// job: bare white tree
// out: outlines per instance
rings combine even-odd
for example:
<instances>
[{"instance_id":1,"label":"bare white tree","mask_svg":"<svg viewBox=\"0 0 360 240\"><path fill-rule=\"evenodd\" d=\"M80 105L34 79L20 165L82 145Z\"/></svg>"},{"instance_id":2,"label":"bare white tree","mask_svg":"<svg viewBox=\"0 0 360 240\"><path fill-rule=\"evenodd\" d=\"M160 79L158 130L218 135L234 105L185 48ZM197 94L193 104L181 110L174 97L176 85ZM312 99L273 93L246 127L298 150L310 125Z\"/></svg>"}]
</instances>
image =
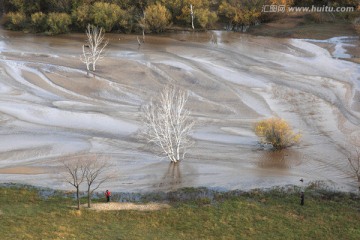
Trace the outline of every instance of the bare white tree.
<instances>
[{"instance_id":1,"label":"bare white tree","mask_svg":"<svg viewBox=\"0 0 360 240\"><path fill-rule=\"evenodd\" d=\"M185 107L188 97L188 93L182 90L178 90L173 86L166 86L157 99L151 101L148 105L144 107L144 121L146 128L144 135L148 142L156 145L160 148L162 153L168 157L170 161L176 163L184 158L186 153L187 148L192 144L188 135L194 125L194 121L189 118L190 112Z\"/></svg>"},{"instance_id":2,"label":"bare white tree","mask_svg":"<svg viewBox=\"0 0 360 240\"><path fill-rule=\"evenodd\" d=\"M146 22L146 13L147 12L143 11L143 18L142 16L138 22L138 25L141 27L142 31L142 43L145 43L145 31L149 28L147 23ZM139 45L140 47L141 43L139 39L138 40Z\"/></svg>"},{"instance_id":3,"label":"bare white tree","mask_svg":"<svg viewBox=\"0 0 360 240\"><path fill-rule=\"evenodd\" d=\"M83 56L88 56L89 60L88 58L89 65L92 64L92 70L95 71L96 69L96 63L102 58L103 54L102 54L104 50L108 43L108 39L104 41L105 35L104 29L103 28L99 28L95 26L89 24L87 27L86 31L87 39L87 46L88 50L86 52L85 50L85 46L83 46L83 52L84 52Z\"/></svg>"},{"instance_id":4,"label":"bare white tree","mask_svg":"<svg viewBox=\"0 0 360 240\"><path fill-rule=\"evenodd\" d=\"M80 60L86 65L87 72L87 76L89 76L90 68L91 63L92 65L92 56L90 52L85 50L85 45L82 46L83 55L80 56Z\"/></svg>"},{"instance_id":5,"label":"bare white tree","mask_svg":"<svg viewBox=\"0 0 360 240\"><path fill-rule=\"evenodd\" d=\"M191 17L192 29L194 29L194 16L193 7L191 3L190 5L190 13Z\"/></svg>"},{"instance_id":6,"label":"bare white tree","mask_svg":"<svg viewBox=\"0 0 360 240\"><path fill-rule=\"evenodd\" d=\"M143 43L145 43L145 30L146 24L145 26L146 20L146 13L147 12L143 11L143 20L144 24L142 28L142 33Z\"/></svg>"},{"instance_id":7,"label":"bare white tree","mask_svg":"<svg viewBox=\"0 0 360 240\"><path fill-rule=\"evenodd\" d=\"M106 171L110 166L108 162L105 158L99 156L94 154L95 155L90 155L88 156L84 165L85 173L85 178L87 185L87 192L88 206L90 209L91 205L91 199L93 194L95 190L97 190L100 186L102 184L108 180L112 177L109 173L106 173Z\"/></svg>"},{"instance_id":8,"label":"bare white tree","mask_svg":"<svg viewBox=\"0 0 360 240\"><path fill-rule=\"evenodd\" d=\"M80 189L80 185L85 181L86 169L84 166L85 161L83 157L77 157L73 158L64 158L60 160L63 167L62 176L66 182L70 184L76 188L77 209L79 210L80 208L80 195L79 197Z\"/></svg>"},{"instance_id":9,"label":"bare white tree","mask_svg":"<svg viewBox=\"0 0 360 240\"><path fill-rule=\"evenodd\" d=\"M349 154L348 161L350 168L351 171L353 175L357 178L359 186L359 191L360 189L360 149L356 147L355 150L355 154Z\"/></svg>"}]
</instances>

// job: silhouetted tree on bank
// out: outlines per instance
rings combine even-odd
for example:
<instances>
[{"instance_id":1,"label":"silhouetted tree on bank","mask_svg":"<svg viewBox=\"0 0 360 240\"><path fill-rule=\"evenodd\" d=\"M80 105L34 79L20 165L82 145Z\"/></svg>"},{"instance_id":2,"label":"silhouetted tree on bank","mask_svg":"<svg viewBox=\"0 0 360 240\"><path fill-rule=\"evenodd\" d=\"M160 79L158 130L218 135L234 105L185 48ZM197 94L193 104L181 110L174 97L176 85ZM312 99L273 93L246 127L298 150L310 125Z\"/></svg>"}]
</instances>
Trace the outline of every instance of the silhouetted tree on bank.
<instances>
[{"instance_id":1,"label":"silhouetted tree on bank","mask_svg":"<svg viewBox=\"0 0 360 240\"><path fill-rule=\"evenodd\" d=\"M61 171L62 176L65 181L66 182L72 185L76 190L77 209L79 210L80 208L80 186L85 180L86 170L85 165L85 161L84 157L76 157L74 158L64 158L61 160L62 168L63 166L63 171Z\"/></svg>"},{"instance_id":2,"label":"silhouetted tree on bank","mask_svg":"<svg viewBox=\"0 0 360 240\"><path fill-rule=\"evenodd\" d=\"M88 205L89 209L91 206L91 202L92 196L95 190L96 190L104 183L109 180L112 176L110 173L106 172L110 166L106 159L97 155L91 155L87 157L84 167L85 169L85 178L87 185L87 193Z\"/></svg>"},{"instance_id":3,"label":"silhouetted tree on bank","mask_svg":"<svg viewBox=\"0 0 360 240\"><path fill-rule=\"evenodd\" d=\"M95 154L86 154L84 155L64 157L60 161L62 167L61 174L64 181L72 185L76 190L77 209L80 209L80 188L83 183L86 183L88 208L92 207L91 206L91 199L94 192L105 182L112 178L113 176L109 170L110 165L107 160L103 157L99 156Z\"/></svg>"}]
</instances>

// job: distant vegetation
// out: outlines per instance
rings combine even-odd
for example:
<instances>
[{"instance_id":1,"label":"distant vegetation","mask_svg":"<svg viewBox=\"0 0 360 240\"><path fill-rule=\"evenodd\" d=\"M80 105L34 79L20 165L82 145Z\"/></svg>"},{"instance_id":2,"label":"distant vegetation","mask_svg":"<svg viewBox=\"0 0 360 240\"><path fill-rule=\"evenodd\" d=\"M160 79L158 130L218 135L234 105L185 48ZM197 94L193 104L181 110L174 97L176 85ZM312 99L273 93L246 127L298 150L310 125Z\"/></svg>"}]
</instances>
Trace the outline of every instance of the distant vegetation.
<instances>
[{"instance_id":1,"label":"distant vegetation","mask_svg":"<svg viewBox=\"0 0 360 240\"><path fill-rule=\"evenodd\" d=\"M213 28L240 31L244 31L250 26L280 18L286 15L282 13L263 13L262 9L264 5L275 4L301 6L310 6L314 4L320 6L331 4L333 6L352 6L356 8L360 5L358 0L339 0L333 1L321 0L208 0L87 0L9 0L0 2L0 10L3 14L3 22L7 29L37 32L45 32L49 34L57 34L72 31L83 31L89 23L103 28L108 32L112 31L121 32L139 32L144 29L148 32L161 32L172 26L186 28L191 28L190 4L194 8L194 24L196 29L209 29ZM342 13L340 19L355 19L355 13ZM315 21L326 19L318 14L310 14Z\"/></svg>"},{"instance_id":2,"label":"distant vegetation","mask_svg":"<svg viewBox=\"0 0 360 240\"><path fill-rule=\"evenodd\" d=\"M360 17L358 18L356 18L353 22L355 29L359 36L360 36Z\"/></svg>"}]
</instances>

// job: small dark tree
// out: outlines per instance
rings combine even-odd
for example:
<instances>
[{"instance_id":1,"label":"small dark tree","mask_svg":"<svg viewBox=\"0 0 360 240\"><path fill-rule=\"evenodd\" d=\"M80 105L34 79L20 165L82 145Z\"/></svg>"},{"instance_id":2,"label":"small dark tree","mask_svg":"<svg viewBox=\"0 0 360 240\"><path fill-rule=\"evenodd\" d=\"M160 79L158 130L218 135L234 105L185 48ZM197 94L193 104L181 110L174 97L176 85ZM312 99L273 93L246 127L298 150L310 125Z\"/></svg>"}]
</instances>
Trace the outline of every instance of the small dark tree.
<instances>
[{"instance_id":1,"label":"small dark tree","mask_svg":"<svg viewBox=\"0 0 360 240\"><path fill-rule=\"evenodd\" d=\"M93 155L89 156L85 163L85 177L87 185L87 192L88 206L90 209L91 205L91 197L95 190L99 188L101 184L102 184L111 178L111 175L105 173L106 170L109 166L108 162L103 158L96 155Z\"/></svg>"},{"instance_id":2,"label":"small dark tree","mask_svg":"<svg viewBox=\"0 0 360 240\"><path fill-rule=\"evenodd\" d=\"M76 188L77 209L79 210L80 208L80 185L85 181L86 171L85 165L84 158L80 156L80 157L65 159L61 160L62 165L64 169L62 175L66 182L70 184Z\"/></svg>"}]
</instances>

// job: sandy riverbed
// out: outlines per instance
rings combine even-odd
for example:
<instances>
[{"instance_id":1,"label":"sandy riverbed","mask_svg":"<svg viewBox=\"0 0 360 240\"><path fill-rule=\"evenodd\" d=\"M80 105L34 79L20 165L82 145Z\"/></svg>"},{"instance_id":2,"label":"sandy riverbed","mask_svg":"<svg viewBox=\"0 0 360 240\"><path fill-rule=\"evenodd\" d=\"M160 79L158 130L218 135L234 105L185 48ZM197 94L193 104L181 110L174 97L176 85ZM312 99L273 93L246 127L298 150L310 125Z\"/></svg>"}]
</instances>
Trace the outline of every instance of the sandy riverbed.
<instances>
[{"instance_id":1,"label":"sandy riverbed","mask_svg":"<svg viewBox=\"0 0 360 240\"><path fill-rule=\"evenodd\" d=\"M64 156L93 153L105 155L113 166L110 171L115 172L117 177L103 187L116 191L142 191L167 190L190 186L203 186L221 189L247 189L288 184L300 184L299 179L304 178L305 184L311 181L322 181L341 190L352 190L356 188L355 181L347 171L347 153L353 149L352 144L359 140L360 109L359 96L360 65L334 57L325 49L308 40L280 39L244 35L237 33L216 32L218 44L211 44L211 33L195 33L173 34L157 37L147 37L146 43L138 49L136 36L108 35L110 42L105 58L98 65L97 78L87 78L83 64L78 60L85 35L77 34L54 37L27 35L0 30L0 181L26 183L60 189L72 188L60 180L58 159ZM137 135L142 126L140 108L168 82L190 91L189 107L198 123L192 135L196 143L190 151L186 160L177 166L169 165L166 159L158 157ZM293 127L304 135L301 144L278 154L259 149L252 125L259 120L271 116L278 116L287 119ZM327 49L336 49L343 53L340 39L326 44L334 44Z\"/></svg>"}]
</instances>

